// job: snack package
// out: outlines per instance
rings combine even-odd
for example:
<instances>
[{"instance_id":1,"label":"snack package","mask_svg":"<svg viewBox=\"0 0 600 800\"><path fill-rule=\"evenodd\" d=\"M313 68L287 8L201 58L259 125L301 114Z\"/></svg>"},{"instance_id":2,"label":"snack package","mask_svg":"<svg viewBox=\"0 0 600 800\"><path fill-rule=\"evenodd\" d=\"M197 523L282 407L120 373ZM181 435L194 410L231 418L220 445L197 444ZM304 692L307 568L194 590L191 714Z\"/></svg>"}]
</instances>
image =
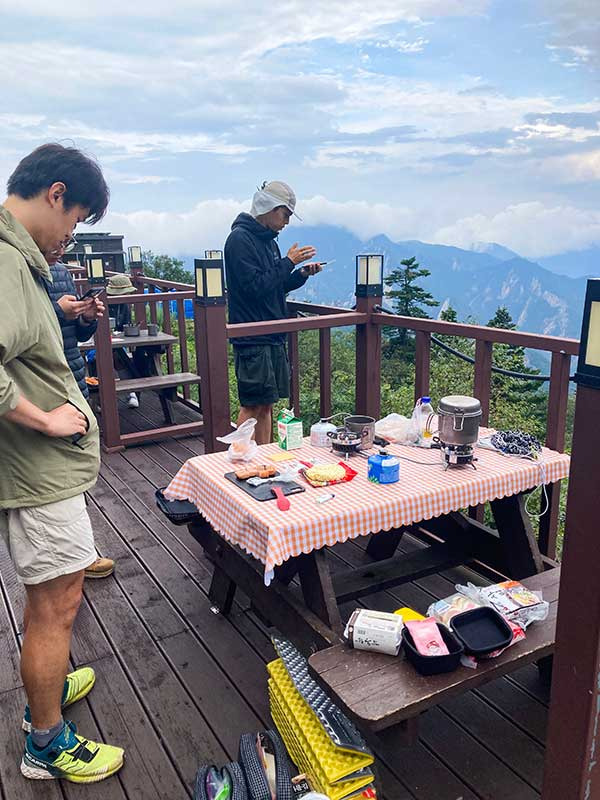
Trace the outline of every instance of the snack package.
<instances>
[{"instance_id":1,"label":"snack package","mask_svg":"<svg viewBox=\"0 0 600 800\"><path fill-rule=\"evenodd\" d=\"M460 593L456 593L446 598L442 599L430 605L427 611L427 617L433 617L439 622L449 627L450 620L458 614L478 607L484 605Z\"/></svg>"},{"instance_id":2,"label":"snack package","mask_svg":"<svg viewBox=\"0 0 600 800\"><path fill-rule=\"evenodd\" d=\"M406 626L412 637L415 648L421 655L428 656L437 656L448 655L449 651L440 633L435 619L431 618L421 620L410 620L406 622Z\"/></svg>"},{"instance_id":3,"label":"snack package","mask_svg":"<svg viewBox=\"0 0 600 800\"><path fill-rule=\"evenodd\" d=\"M336 464L326 463L316 463L311 466L299 470L299 472L311 486L319 488L351 480L359 473L343 461Z\"/></svg>"},{"instance_id":4,"label":"snack package","mask_svg":"<svg viewBox=\"0 0 600 800\"><path fill-rule=\"evenodd\" d=\"M403 626L403 619L392 613L381 612L365 609L357 608L352 614L345 628L344 635L350 646L356 649L380 652L390 655L398 655L401 644L401 634Z\"/></svg>"},{"instance_id":5,"label":"snack package","mask_svg":"<svg viewBox=\"0 0 600 800\"><path fill-rule=\"evenodd\" d=\"M253 438L255 427L258 421L254 418L250 418L244 422L233 432L225 436L217 437L217 440L230 445L226 455L227 459L232 462L241 461L249 461L253 459L259 446Z\"/></svg>"},{"instance_id":6,"label":"snack package","mask_svg":"<svg viewBox=\"0 0 600 800\"><path fill-rule=\"evenodd\" d=\"M510 580L489 586L479 587L469 582L466 586L456 585L457 591L479 604L491 606L505 617L510 623L514 623L517 627L525 629L530 624L535 621L541 621L547 618L549 611L549 604L541 598L541 594L529 590L519 582Z\"/></svg>"}]
</instances>

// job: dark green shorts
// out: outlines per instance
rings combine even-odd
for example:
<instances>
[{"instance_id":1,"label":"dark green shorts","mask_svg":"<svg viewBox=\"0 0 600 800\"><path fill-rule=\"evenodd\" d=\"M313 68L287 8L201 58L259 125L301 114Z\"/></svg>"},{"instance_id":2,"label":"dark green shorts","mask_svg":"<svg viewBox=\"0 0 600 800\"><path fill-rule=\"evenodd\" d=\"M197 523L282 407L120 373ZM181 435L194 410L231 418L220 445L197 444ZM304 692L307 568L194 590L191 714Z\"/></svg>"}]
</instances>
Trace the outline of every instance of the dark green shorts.
<instances>
[{"instance_id":1,"label":"dark green shorts","mask_svg":"<svg viewBox=\"0 0 600 800\"><path fill-rule=\"evenodd\" d=\"M290 378L289 365L285 345L270 345L234 347L234 359L240 405L247 407L272 404L283 398L289 397L289 386Z\"/></svg>"}]
</instances>

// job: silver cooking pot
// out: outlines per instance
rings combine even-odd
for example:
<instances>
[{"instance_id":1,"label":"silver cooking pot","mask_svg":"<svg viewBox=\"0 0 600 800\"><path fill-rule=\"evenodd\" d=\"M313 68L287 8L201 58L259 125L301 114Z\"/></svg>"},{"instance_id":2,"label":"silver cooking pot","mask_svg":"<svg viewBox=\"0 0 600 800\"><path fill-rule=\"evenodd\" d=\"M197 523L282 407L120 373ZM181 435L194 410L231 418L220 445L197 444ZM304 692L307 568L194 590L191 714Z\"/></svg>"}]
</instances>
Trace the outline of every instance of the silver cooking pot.
<instances>
[{"instance_id":1,"label":"silver cooking pot","mask_svg":"<svg viewBox=\"0 0 600 800\"><path fill-rule=\"evenodd\" d=\"M479 426L482 414L480 401L473 397L456 395L451 395L440 399L438 409L438 436L441 443L449 445L470 445L477 443L479 432Z\"/></svg>"},{"instance_id":2,"label":"silver cooking pot","mask_svg":"<svg viewBox=\"0 0 600 800\"><path fill-rule=\"evenodd\" d=\"M364 450L368 450L372 448L374 443L375 429L375 420L373 417L360 415L349 415L344 418L344 425L347 430L360 434L361 442L359 449Z\"/></svg>"}]
</instances>

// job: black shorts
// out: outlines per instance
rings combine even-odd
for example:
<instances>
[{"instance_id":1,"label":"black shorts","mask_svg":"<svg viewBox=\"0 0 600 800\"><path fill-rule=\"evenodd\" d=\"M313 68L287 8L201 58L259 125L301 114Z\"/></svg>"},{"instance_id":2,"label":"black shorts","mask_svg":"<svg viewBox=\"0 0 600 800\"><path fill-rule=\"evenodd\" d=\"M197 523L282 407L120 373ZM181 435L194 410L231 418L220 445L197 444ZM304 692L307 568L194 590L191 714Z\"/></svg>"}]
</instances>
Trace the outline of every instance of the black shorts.
<instances>
[{"instance_id":1,"label":"black shorts","mask_svg":"<svg viewBox=\"0 0 600 800\"><path fill-rule=\"evenodd\" d=\"M273 404L280 399L289 397L290 370L285 345L267 345L247 346L234 348L234 359L239 399L241 406L248 407Z\"/></svg>"}]
</instances>

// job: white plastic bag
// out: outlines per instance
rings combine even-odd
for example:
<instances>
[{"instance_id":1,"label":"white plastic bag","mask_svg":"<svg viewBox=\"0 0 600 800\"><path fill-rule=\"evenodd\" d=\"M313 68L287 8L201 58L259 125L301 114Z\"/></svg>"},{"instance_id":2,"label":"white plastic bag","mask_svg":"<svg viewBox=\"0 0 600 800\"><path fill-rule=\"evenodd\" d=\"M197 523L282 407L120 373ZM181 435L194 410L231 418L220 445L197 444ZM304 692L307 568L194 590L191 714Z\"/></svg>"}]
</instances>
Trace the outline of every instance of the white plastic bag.
<instances>
[{"instance_id":1,"label":"white plastic bag","mask_svg":"<svg viewBox=\"0 0 600 800\"><path fill-rule=\"evenodd\" d=\"M258 446L253 437L257 420L254 418L250 418L245 421L233 432L225 436L217 437L217 440L229 444L226 456L231 462L242 461L246 462L252 460L255 456Z\"/></svg>"},{"instance_id":2,"label":"white plastic bag","mask_svg":"<svg viewBox=\"0 0 600 800\"><path fill-rule=\"evenodd\" d=\"M394 443L405 444L417 444L420 440L418 427L413 420L396 413L391 413L375 423L375 433Z\"/></svg>"}]
</instances>

